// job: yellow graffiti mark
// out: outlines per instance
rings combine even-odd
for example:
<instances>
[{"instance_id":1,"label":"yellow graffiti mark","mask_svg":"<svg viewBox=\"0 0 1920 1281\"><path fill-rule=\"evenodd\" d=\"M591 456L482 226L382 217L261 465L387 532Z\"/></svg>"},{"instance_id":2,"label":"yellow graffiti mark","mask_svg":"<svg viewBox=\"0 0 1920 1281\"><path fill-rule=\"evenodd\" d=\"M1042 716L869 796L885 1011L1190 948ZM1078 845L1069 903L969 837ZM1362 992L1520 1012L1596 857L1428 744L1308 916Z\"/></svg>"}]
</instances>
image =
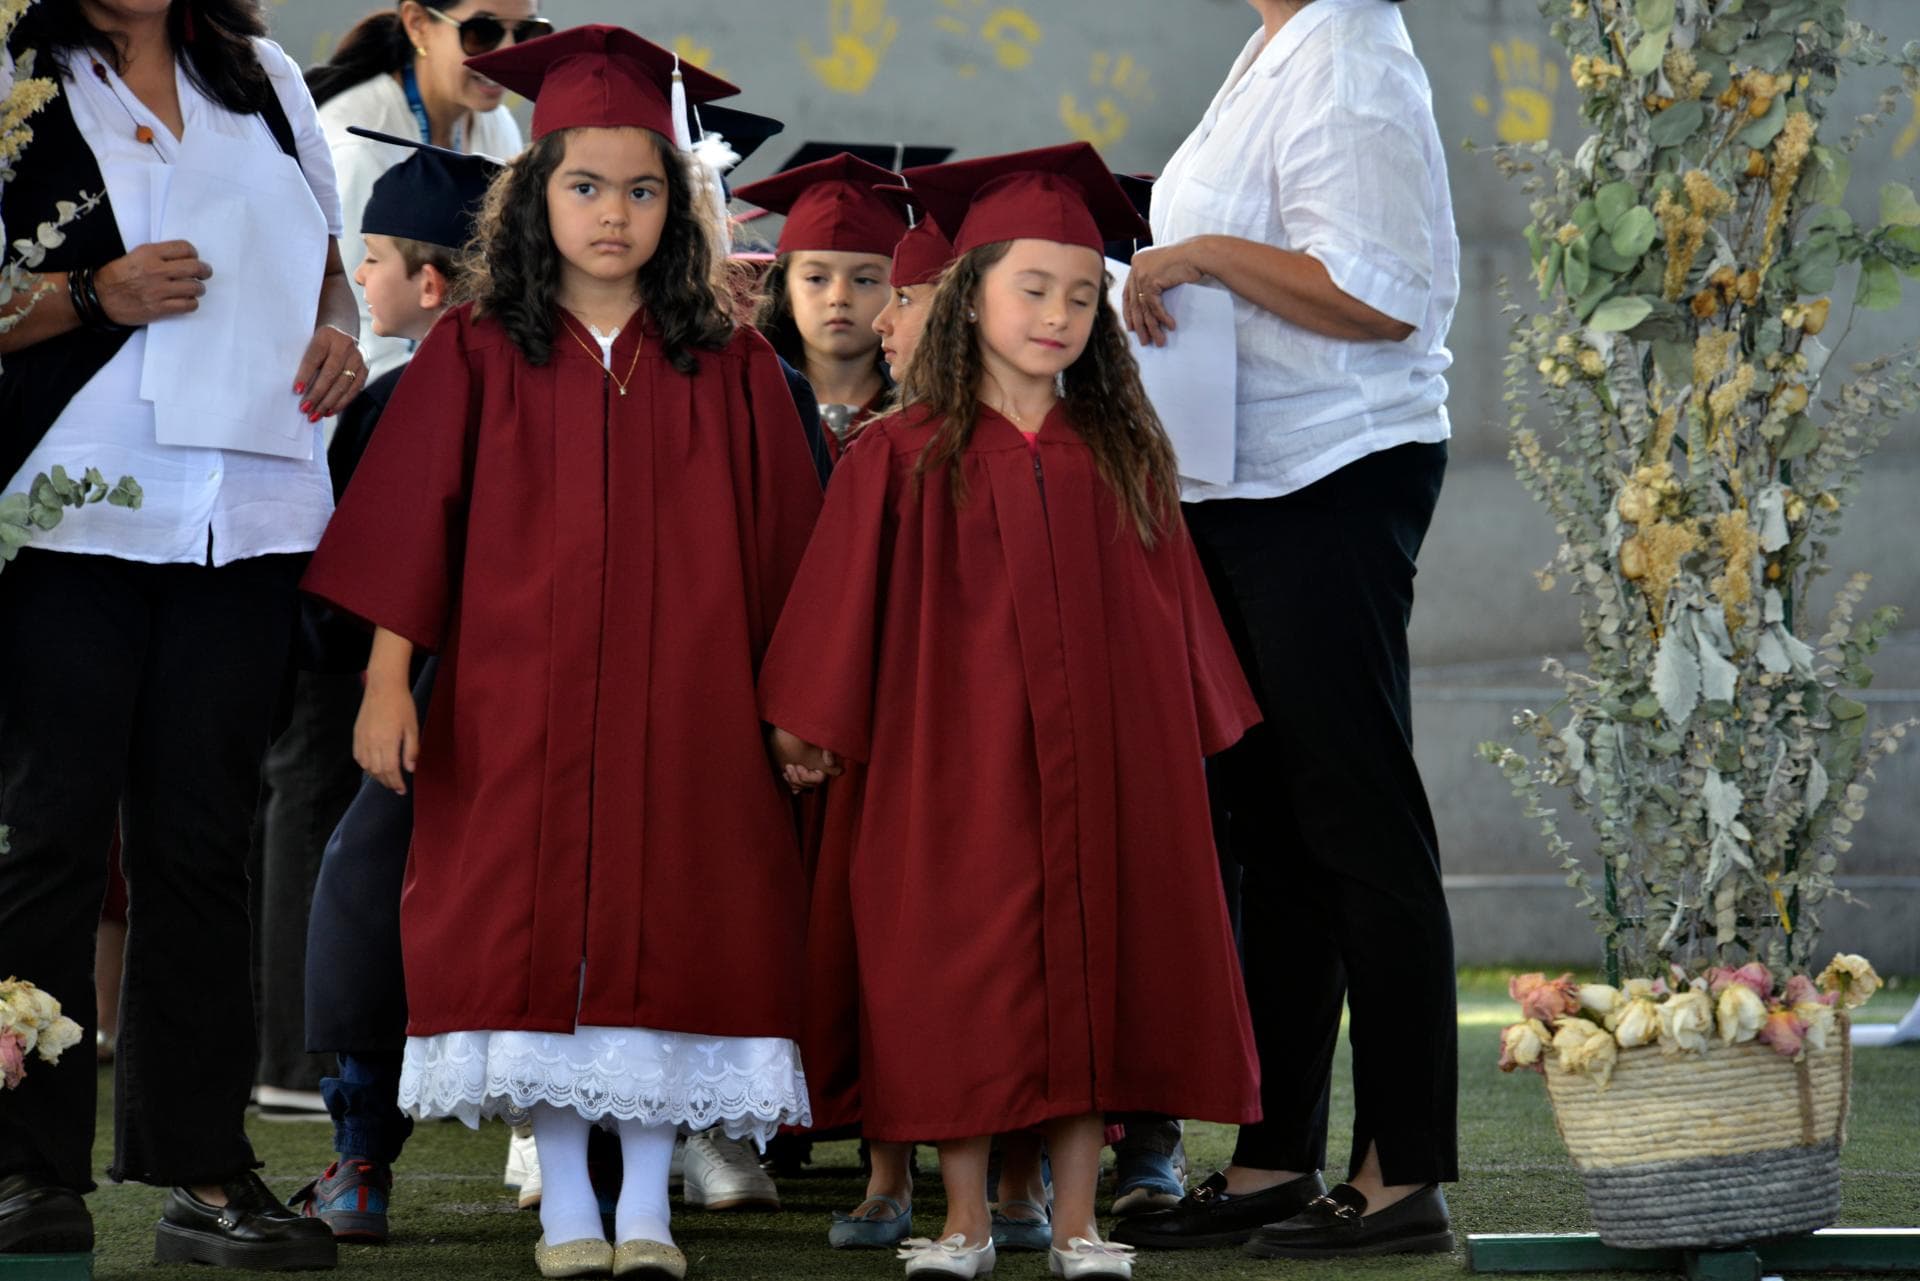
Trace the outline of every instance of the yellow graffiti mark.
<instances>
[{"instance_id":1,"label":"yellow graffiti mark","mask_svg":"<svg viewBox=\"0 0 1920 1281\"><path fill-rule=\"evenodd\" d=\"M683 63L705 70L723 79L731 79L730 74L714 65L714 51L712 47L705 45L689 34L675 36L670 48Z\"/></svg>"},{"instance_id":2,"label":"yellow graffiti mark","mask_svg":"<svg viewBox=\"0 0 1920 1281\"><path fill-rule=\"evenodd\" d=\"M1547 140L1551 135L1554 119L1554 98L1561 76L1559 64L1543 57L1539 45L1517 37L1489 48L1499 92L1499 112L1494 129L1500 142L1519 143ZM1484 95L1476 95L1473 104L1478 115L1493 117L1495 105Z\"/></svg>"},{"instance_id":3,"label":"yellow graffiti mark","mask_svg":"<svg viewBox=\"0 0 1920 1281\"><path fill-rule=\"evenodd\" d=\"M947 11L935 19L936 28L969 41L977 39L986 45L999 67L1012 71L1023 70L1032 64L1035 50L1044 38L1044 30L1028 12L1009 6L988 7L990 0L940 0ZM957 75L969 79L978 73L979 64L969 61L956 66Z\"/></svg>"},{"instance_id":4,"label":"yellow graffiti mark","mask_svg":"<svg viewBox=\"0 0 1920 1281\"><path fill-rule=\"evenodd\" d=\"M887 0L831 0L829 10L830 48L824 53L816 53L810 41L799 41L798 48L818 80L830 90L855 96L867 93L889 48L898 36L899 21L887 14Z\"/></svg>"},{"instance_id":5,"label":"yellow graffiti mark","mask_svg":"<svg viewBox=\"0 0 1920 1281\"><path fill-rule=\"evenodd\" d=\"M1893 148L1894 158L1902 158L1920 142L1920 90L1916 90L1910 97L1913 110L1912 118L1901 134L1896 138Z\"/></svg>"},{"instance_id":6,"label":"yellow graffiti mark","mask_svg":"<svg viewBox=\"0 0 1920 1281\"><path fill-rule=\"evenodd\" d=\"M1092 106L1083 107L1074 92L1062 93L1060 100L1060 118L1071 136L1099 147L1109 146L1124 139L1130 130L1131 115L1122 102L1145 106L1154 101L1155 95L1150 84L1150 74L1131 54L1096 52L1092 56L1088 82L1093 94Z\"/></svg>"}]
</instances>

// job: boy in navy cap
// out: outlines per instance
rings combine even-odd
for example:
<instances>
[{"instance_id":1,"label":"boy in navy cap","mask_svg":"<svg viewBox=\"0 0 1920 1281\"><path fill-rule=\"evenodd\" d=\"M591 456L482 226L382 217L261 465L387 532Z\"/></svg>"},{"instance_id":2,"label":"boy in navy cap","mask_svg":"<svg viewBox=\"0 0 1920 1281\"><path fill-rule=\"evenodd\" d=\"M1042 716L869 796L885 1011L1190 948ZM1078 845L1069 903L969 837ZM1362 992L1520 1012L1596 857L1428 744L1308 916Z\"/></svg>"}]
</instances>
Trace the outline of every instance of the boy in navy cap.
<instances>
[{"instance_id":1,"label":"boy in navy cap","mask_svg":"<svg viewBox=\"0 0 1920 1281\"><path fill-rule=\"evenodd\" d=\"M337 1075L322 1079L321 1092L335 1123L336 1161L292 1199L306 1214L329 1223L337 1239L375 1243L387 1240L391 1169L413 1125L396 1103L407 1019L398 935L401 886L412 829L412 799L364 779L326 847L313 897L307 943L306 1035L310 1052L338 1054ZM491 181L502 167L493 161L355 128L352 132L415 149L415 154L386 172L374 185L361 224L367 254L354 275L366 294L375 334L419 342L461 289L463 252ZM328 453L336 499L341 497L407 365L402 364L373 379L341 415ZM365 631L348 624L321 627L323 663L329 670L361 671L367 662ZM433 680L433 659L427 659L413 691L423 708ZM350 756L337 765L360 777ZM359 683L351 686L353 711L358 711Z\"/></svg>"}]
</instances>

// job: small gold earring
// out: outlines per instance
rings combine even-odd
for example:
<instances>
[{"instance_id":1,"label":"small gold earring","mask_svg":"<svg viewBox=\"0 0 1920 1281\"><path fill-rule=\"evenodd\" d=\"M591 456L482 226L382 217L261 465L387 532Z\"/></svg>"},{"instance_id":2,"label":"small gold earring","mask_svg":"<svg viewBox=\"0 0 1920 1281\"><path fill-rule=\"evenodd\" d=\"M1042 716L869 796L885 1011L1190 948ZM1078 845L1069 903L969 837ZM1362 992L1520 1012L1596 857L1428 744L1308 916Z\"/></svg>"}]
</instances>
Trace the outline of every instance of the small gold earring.
<instances>
[{"instance_id":1,"label":"small gold earring","mask_svg":"<svg viewBox=\"0 0 1920 1281\"><path fill-rule=\"evenodd\" d=\"M422 45L415 45L416 54L423 59L428 56L428 50Z\"/></svg>"}]
</instances>

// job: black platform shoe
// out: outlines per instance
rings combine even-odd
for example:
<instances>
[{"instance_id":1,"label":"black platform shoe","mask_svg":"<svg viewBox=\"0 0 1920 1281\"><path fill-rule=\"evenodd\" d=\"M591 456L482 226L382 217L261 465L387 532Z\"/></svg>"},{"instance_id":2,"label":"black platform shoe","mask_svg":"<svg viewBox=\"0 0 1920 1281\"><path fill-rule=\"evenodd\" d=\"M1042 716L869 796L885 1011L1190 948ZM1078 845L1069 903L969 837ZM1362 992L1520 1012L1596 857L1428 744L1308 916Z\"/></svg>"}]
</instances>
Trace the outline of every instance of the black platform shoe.
<instances>
[{"instance_id":1,"label":"black platform shoe","mask_svg":"<svg viewBox=\"0 0 1920 1281\"><path fill-rule=\"evenodd\" d=\"M1454 1244L1446 1201L1435 1183L1369 1216L1365 1196L1349 1185L1341 1184L1288 1220L1262 1228L1246 1243L1246 1253L1255 1257L1304 1259L1450 1251Z\"/></svg>"},{"instance_id":2,"label":"black platform shoe","mask_svg":"<svg viewBox=\"0 0 1920 1281\"><path fill-rule=\"evenodd\" d=\"M93 1221L80 1194L31 1173L18 1173L0 1178L0 1254L63 1254L92 1252L94 1245Z\"/></svg>"},{"instance_id":3,"label":"black platform shoe","mask_svg":"<svg viewBox=\"0 0 1920 1281\"><path fill-rule=\"evenodd\" d=\"M1260 1227L1293 1217L1327 1190L1319 1174L1311 1173L1259 1192L1236 1195L1227 1193L1225 1175L1215 1172L1172 1208L1121 1220L1110 1235L1114 1242L1149 1249L1209 1248L1242 1244Z\"/></svg>"},{"instance_id":4,"label":"black platform shoe","mask_svg":"<svg viewBox=\"0 0 1920 1281\"><path fill-rule=\"evenodd\" d=\"M203 1203L183 1187L170 1190L156 1231L155 1262L185 1262L259 1270L327 1269L336 1266L337 1249L331 1229L320 1219L307 1218L281 1203L254 1171L248 1171L220 1184L229 1204L219 1207Z\"/></svg>"}]
</instances>

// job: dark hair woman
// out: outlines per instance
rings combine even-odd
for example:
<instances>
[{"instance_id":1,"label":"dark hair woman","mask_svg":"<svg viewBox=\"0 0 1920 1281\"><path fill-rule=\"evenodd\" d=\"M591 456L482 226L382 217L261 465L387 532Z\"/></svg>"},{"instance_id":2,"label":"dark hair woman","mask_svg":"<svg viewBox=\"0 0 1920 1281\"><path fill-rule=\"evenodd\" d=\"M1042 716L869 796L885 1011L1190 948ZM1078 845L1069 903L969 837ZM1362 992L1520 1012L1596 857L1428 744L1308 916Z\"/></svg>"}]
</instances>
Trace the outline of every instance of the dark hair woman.
<instances>
[{"instance_id":1,"label":"dark hair woman","mask_svg":"<svg viewBox=\"0 0 1920 1281\"><path fill-rule=\"evenodd\" d=\"M335 1247L325 1225L293 1217L259 1179L243 1124L255 1057L245 863L264 747L294 628L296 580L333 504L318 424L350 400L366 374L338 249L339 211L330 156L297 66L265 36L258 0L64 0L34 7L14 31L13 52L34 48L59 74L60 96L34 120L36 136L4 192L9 223L30 228L83 191L104 196L45 257L30 312L0 339L0 493L22 488L57 465L89 465L139 478L147 498L140 510L90 508L39 534L0 579L0 823L12 828L12 852L0 862L0 971L33 976L88 1026L94 938L116 820L132 902L116 1073L114 1178L171 1187L157 1232L159 1259L266 1268L331 1266ZM91 1057L73 1055L0 1098L0 1251L36 1253L91 1248L93 1227L80 1195L90 1189L96 1076Z\"/></svg>"},{"instance_id":2,"label":"dark hair woman","mask_svg":"<svg viewBox=\"0 0 1920 1281\"><path fill-rule=\"evenodd\" d=\"M409 154L402 147L347 133L349 125L507 161L523 147L519 127L503 104L504 88L464 64L466 58L550 32L551 24L538 17L539 0L402 0L395 6L362 19L342 40L327 63L309 69L306 79L320 108L320 121L333 154L343 213L342 256L350 275L365 256L358 225L374 181ZM356 287L364 348L374 377L404 361L410 346L404 339L375 337L362 292Z\"/></svg>"}]
</instances>

